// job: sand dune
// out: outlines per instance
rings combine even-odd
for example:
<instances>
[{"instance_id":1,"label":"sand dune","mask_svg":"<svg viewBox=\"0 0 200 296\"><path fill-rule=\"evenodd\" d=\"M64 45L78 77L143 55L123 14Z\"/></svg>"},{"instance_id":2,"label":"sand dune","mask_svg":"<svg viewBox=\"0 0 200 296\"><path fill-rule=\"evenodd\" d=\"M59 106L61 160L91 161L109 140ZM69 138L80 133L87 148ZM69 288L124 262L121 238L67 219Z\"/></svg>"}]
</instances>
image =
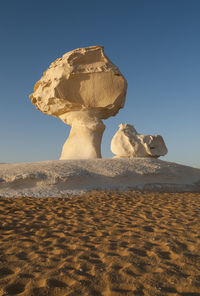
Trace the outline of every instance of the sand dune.
<instances>
[{"instance_id":1,"label":"sand dune","mask_svg":"<svg viewBox=\"0 0 200 296\"><path fill-rule=\"evenodd\" d=\"M77 196L62 198L0 198L1 225L0 230L0 295L44 296L49 295L93 295L114 295L150 295L154 296L169 295L195 296L200 295L200 197L199 193L168 193L110 192L93 191L81 196Z\"/></svg>"}]
</instances>

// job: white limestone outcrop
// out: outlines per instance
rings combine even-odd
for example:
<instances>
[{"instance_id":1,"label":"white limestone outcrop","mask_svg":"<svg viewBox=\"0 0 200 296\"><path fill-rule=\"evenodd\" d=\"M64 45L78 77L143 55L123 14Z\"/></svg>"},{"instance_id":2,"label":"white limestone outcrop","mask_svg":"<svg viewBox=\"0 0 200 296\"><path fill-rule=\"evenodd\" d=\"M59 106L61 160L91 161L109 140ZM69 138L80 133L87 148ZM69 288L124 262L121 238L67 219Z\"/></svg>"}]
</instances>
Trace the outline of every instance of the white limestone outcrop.
<instances>
[{"instance_id":1,"label":"white limestone outcrop","mask_svg":"<svg viewBox=\"0 0 200 296\"><path fill-rule=\"evenodd\" d=\"M143 158L105 159L92 159L52 161L33 162L9 163L0 164L0 197L37 197L41 198L48 197L63 197L75 195L79 195L90 190L117 190L121 191L126 190L168 192L196 192L200 193L200 169L187 166L171 162L167 162L159 159L144 157Z\"/></svg>"},{"instance_id":2,"label":"white limestone outcrop","mask_svg":"<svg viewBox=\"0 0 200 296\"><path fill-rule=\"evenodd\" d=\"M138 134L133 125L127 124L120 124L119 129L112 139L111 144L111 151L116 155L115 158L122 158L145 157L150 157L157 158L165 155L168 151L162 136L158 135L146 135Z\"/></svg>"},{"instance_id":3,"label":"white limestone outcrop","mask_svg":"<svg viewBox=\"0 0 200 296\"><path fill-rule=\"evenodd\" d=\"M97 158L101 157L101 139L105 127L101 119L106 119L111 116L115 116L118 112L120 108L123 108L126 96L127 82L116 66L106 57L102 46L93 46L84 48L76 49L65 54L60 58L53 62L44 74L42 78L35 84L34 91L30 96L31 101L35 105L37 109L44 113L58 117L66 123L71 125L72 127L69 137L63 147L61 159L88 158Z\"/></svg>"}]
</instances>

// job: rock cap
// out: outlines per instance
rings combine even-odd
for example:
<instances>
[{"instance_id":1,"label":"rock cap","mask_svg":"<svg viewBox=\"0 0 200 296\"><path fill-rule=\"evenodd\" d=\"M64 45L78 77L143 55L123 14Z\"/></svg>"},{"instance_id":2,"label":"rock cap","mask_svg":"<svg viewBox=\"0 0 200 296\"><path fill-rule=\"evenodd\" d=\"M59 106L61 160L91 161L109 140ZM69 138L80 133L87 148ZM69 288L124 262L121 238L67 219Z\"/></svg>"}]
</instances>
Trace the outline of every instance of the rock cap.
<instances>
[{"instance_id":1,"label":"rock cap","mask_svg":"<svg viewBox=\"0 0 200 296\"><path fill-rule=\"evenodd\" d=\"M117 114L120 108L123 108L126 96L127 84L126 80L115 65L105 55L103 46L90 46L92 47L81 48L73 50L65 54L60 58L53 62L45 72L41 79L35 84L34 91L30 96L31 101L41 112L58 117L59 117L66 113L73 111L87 111L91 112L100 119L104 119Z\"/></svg>"}]
</instances>

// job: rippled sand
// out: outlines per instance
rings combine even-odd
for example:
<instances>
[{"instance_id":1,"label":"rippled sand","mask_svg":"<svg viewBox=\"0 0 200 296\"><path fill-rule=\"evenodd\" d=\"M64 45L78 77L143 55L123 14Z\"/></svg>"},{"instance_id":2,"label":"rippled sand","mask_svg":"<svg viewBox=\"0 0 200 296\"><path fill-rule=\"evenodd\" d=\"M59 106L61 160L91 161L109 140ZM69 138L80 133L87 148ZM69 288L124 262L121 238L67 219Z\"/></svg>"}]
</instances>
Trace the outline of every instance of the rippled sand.
<instances>
[{"instance_id":1,"label":"rippled sand","mask_svg":"<svg viewBox=\"0 0 200 296\"><path fill-rule=\"evenodd\" d=\"M154 296L171 295L195 296L200 295L200 193L176 193L102 192L93 191L81 196L61 198L16 198L12 199L0 198L0 295L20 295L35 296L58 295L106 295L150 295Z\"/></svg>"}]
</instances>

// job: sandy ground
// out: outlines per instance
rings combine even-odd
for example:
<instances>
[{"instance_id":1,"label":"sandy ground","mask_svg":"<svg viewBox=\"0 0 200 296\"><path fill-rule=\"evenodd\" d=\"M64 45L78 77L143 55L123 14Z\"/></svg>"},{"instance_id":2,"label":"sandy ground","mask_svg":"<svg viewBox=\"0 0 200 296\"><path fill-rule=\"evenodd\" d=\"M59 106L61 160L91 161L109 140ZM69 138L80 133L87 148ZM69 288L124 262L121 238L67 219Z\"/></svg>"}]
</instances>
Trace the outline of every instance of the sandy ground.
<instances>
[{"instance_id":1,"label":"sandy ground","mask_svg":"<svg viewBox=\"0 0 200 296\"><path fill-rule=\"evenodd\" d=\"M12 199L0 198L0 295L20 295L35 296L58 295L90 295L94 296L105 295L150 295L154 296L169 295L195 296L200 295L200 193L187 193L177 194L173 193L105 192L97 192L93 191L81 196L61 198L16 198Z\"/></svg>"}]
</instances>

